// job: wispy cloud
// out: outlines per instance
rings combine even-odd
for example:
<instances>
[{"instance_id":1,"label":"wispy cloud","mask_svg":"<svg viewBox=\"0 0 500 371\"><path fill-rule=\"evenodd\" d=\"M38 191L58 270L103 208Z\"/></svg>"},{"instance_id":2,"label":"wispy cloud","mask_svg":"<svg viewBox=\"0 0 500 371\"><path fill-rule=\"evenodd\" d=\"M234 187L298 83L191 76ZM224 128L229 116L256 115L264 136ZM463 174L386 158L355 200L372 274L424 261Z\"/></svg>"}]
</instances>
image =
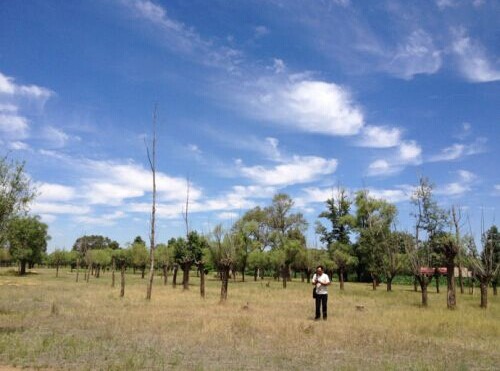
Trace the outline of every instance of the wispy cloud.
<instances>
[{"instance_id":1,"label":"wispy cloud","mask_svg":"<svg viewBox=\"0 0 500 371\"><path fill-rule=\"evenodd\" d=\"M228 71L236 71L242 55L241 51L224 45L218 45L211 40L204 38L191 27L187 26L183 23L170 17L166 9L160 5L148 0L123 0L122 4L129 8L134 17L141 19L150 25L158 28L162 31L161 36L164 41L164 45L178 53L182 53L185 56L189 56L198 63L210 66L223 68Z\"/></svg>"},{"instance_id":2,"label":"wispy cloud","mask_svg":"<svg viewBox=\"0 0 500 371\"><path fill-rule=\"evenodd\" d=\"M456 143L446 148L442 149L440 153L431 156L428 161L433 162L446 161L450 161L457 160L466 156L482 153L486 151L486 138L478 138L473 142L468 144L460 143Z\"/></svg>"},{"instance_id":3,"label":"wispy cloud","mask_svg":"<svg viewBox=\"0 0 500 371\"><path fill-rule=\"evenodd\" d=\"M441 186L437 187L435 193L438 195L453 197L459 197L468 192L472 191L472 187L478 178L477 175L469 171L463 169L456 172L458 176L458 180L454 182L448 183Z\"/></svg>"},{"instance_id":4,"label":"wispy cloud","mask_svg":"<svg viewBox=\"0 0 500 371\"><path fill-rule=\"evenodd\" d=\"M394 53L392 58L388 63L384 65L388 72L404 79L409 79L418 74L435 74L440 68L442 63L440 50L435 47L432 37L428 33L420 29L412 32L403 43L399 45Z\"/></svg>"},{"instance_id":5,"label":"wispy cloud","mask_svg":"<svg viewBox=\"0 0 500 371\"><path fill-rule=\"evenodd\" d=\"M474 40L469 37L464 29L454 30L454 39L452 49L457 57L458 63L460 70L466 79L472 82L482 83L483 82L491 82L500 80L500 66L496 63L491 62L486 50L479 42Z\"/></svg>"}]
</instances>

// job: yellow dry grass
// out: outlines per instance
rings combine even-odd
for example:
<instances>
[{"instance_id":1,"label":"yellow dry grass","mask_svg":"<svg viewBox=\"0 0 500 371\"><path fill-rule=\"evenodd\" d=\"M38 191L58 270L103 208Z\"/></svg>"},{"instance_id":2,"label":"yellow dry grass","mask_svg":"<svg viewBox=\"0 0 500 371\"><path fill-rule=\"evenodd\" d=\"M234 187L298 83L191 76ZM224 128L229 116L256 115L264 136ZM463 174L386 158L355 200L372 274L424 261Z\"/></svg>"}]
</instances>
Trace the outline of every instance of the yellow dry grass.
<instances>
[{"instance_id":1,"label":"yellow dry grass","mask_svg":"<svg viewBox=\"0 0 500 371\"><path fill-rule=\"evenodd\" d=\"M272 280L268 288L265 281L230 282L229 299L225 305L219 305L219 282L210 277L207 283L207 298L203 301L199 296L198 280L193 276L190 291L161 285L161 278L156 278L151 303L145 300L146 282L137 275L128 274L125 298L119 299L119 287L110 288L110 273L88 282L74 283L75 274L62 269L57 280L53 270L39 270L38 274L21 277L0 274L0 364L8 366L54 369L112 370L117 369L242 370L275 369L301 370L314 368L355 370L362 369L424 369L431 370L454 369L498 369L500 364L500 300L490 293L488 310L479 309L479 295L458 294L458 310L447 311L444 294L429 293L430 308L420 308L420 295L407 286L396 286L393 293L387 293L382 286L373 293L370 285L347 283L345 291L340 293L336 284L330 287L329 318L327 322L313 322L314 307L310 286L299 281L290 282L285 291L280 283ZM365 306L363 311L355 309L360 305Z\"/></svg>"}]
</instances>

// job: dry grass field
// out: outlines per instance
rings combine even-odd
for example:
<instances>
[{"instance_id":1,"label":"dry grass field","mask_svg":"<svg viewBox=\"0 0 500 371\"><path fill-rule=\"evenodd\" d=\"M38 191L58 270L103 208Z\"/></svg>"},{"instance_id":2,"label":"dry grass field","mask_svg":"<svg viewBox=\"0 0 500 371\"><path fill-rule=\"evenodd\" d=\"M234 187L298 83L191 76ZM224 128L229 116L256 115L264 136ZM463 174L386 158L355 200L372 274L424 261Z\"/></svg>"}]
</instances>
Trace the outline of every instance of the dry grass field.
<instances>
[{"instance_id":1,"label":"dry grass field","mask_svg":"<svg viewBox=\"0 0 500 371\"><path fill-rule=\"evenodd\" d=\"M268 288L265 281L230 282L229 299L225 305L218 304L219 284L211 275L207 283L207 299L200 299L197 279L193 276L191 290L183 292L181 287L163 286L157 276L151 302L144 301L146 282L137 275L128 274L125 298L119 299L119 287L110 288L111 275L107 273L99 279L74 283L75 274L63 269L56 280L54 270L40 270L25 277L16 277L3 268L0 272L0 365L7 367L25 367L37 369L107 370L122 369L237 370L282 369L290 370L323 369L357 370L362 369L487 370L500 368L500 300L490 293L488 310L479 309L479 293L458 295L458 311L446 310L445 294L429 293L430 308L420 308L420 295L407 286L395 286L393 293L387 293L383 287L373 293L370 285L347 283L345 292L340 292L336 283L330 287L329 320L317 322L312 321L314 307L310 286L299 281L291 282L284 291L279 283L271 280ZM356 305L364 305L364 311L357 310ZM248 302L248 310L242 307Z\"/></svg>"}]
</instances>

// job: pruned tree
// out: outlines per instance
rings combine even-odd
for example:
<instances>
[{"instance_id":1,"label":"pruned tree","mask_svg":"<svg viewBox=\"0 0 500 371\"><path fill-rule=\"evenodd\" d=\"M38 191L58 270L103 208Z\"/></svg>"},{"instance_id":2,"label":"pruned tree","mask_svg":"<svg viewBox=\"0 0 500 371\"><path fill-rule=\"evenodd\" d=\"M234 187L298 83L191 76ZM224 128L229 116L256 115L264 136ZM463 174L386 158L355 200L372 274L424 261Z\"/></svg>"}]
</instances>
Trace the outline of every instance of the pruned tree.
<instances>
[{"instance_id":1,"label":"pruned tree","mask_svg":"<svg viewBox=\"0 0 500 371\"><path fill-rule=\"evenodd\" d=\"M164 244L158 244L155 250L156 255L155 260L158 266L162 269L163 275L163 282L166 286L168 282L168 271L172 268L174 260L173 246Z\"/></svg>"},{"instance_id":2,"label":"pruned tree","mask_svg":"<svg viewBox=\"0 0 500 371\"><path fill-rule=\"evenodd\" d=\"M211 241L209 245L210 253L213 264L216 268L221 278L221 286L220 303L224 303L227 299L228 293L228 285L230 270L234 267L236 256L236 245L234 239L234 235L225 232L221 224L218 224L214 229L211 236Z\"/></svg>"},{"instance_id":3,"label":"pruned tree","mask_svg":"<svg viewBox=\"0 0 500 371\"><path fill-rule=\"evenodd\" d=\"M120 297L124 297L125 291L125 275L126 269L131 263L131 249L119 249L113 251L113 256L117 269L119 269L121 278L120 283Z\"/></svg>"},{"instance_id":4,"label":"pruned tree","mask_svg":"<svg viewBox=\"0 0 500 371\"><path fill-rule=\"evenodd\" d=\"M498 254L500 247L500 235L496 226L495 225L482 234L482 241L483 249L479 255L473 246L471 249L471 255L470 259L474 272L480 283L481 299L480 308L487 308L488 304L488 287L492 280L498 273L500 269L500 262Z\"/></svg>"},{"instance_id":5,"label":"pruned tree","mask_svg":"<svg viewBox=\"0 0 500 371\"><path fill-rule=\"evenodd\" d=\"M334 242L330 248L330 253L331 259L334 263L337 268L339 280L339 284L340 290L344 290L344 279L346 272L355 267L358 263L357 257L353 255L352 248L351 244L346 244L339 242Z\"/></svg>"},{"instance_id":6,"label":"pruned tree","mask_svg":"<svg viewBox=\"0 0 500 371\"><path fill-rule=\"evenodd\" d=\"M387 285L387 291L392 291L392 282L396 275L404 272L408 263L405 251L405 246L412 243L413 238L409 233L395 231L391 231L388 237L383 244L383 261L382 259L383 269L386 277Z\"/></svg>"},{"instance_id":7,"label":"pruned tree","mask_svg":"<svg viewBox=\"0 0 500 371\"><path fill-rule=\"evenodd\" d=\"M59 275L59 270L60 266L67 264L68 260L68 254L65 250L57 249L52 252L52 253L48 255L48 262L51 266L55 266L56 270L56 279Z\"/></svg>"}]
</instances>

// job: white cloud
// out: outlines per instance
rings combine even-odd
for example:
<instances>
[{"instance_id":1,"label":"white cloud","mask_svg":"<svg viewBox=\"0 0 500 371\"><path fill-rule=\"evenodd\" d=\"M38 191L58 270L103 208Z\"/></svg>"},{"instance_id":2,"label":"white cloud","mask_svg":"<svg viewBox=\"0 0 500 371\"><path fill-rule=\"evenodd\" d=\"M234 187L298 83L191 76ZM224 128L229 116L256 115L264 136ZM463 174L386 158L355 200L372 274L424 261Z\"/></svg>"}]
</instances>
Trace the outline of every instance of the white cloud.
<instances>
[{"instance_id":1,"label":"white cloud","mask_svg":"<svg viewBox=\"0 0 500 371\"><path fill-rule=\"evenodd\" d=\"M414 75L421 74L435 74L440 68L442 63L441 58L441 52L435 47L431 36L423 30L416 30L410 34L405 42L398 47L392 59L385 66L389 72L404 79L411 79Z\"/></svg>"},{"instance_id":2,"label":"white cloud","mask_svg":"<svg viewBox=\"0 0 500 371\"><path fill-rule=\"evenodd\" d=\"M314 156L294 156L291 160L286 163L280 164L273 167L255 166L247 167L241 166L240 171L242 175L253 180L259 184L275 186L284 186L302 183L307 183L315 180L322 175L329 175L335 172L338 162L336 159L326 159Z\"/></svg>"},{"instance_id":3,"label":"white cloud","mask_svg":"<svg viewBox=\"0 0 500 371\"><path fill-rule=\"evenodd\" d=\"M61 203L51 202L40 202L35 200L30 210L36 214L74 214L76 215L89 213L91 209L87 206L69 204L65 203L65 204Z\"/></svg>"},{"instance_id":4,"label":"white cloud","mask_svg":"<svg viewBox=\"0 0 500 371\"><path fill-rule=\"evenodd\" d=\"M402 133L401 129L393 127L379 126L365 126L362 131L361 135L361 139L358 143L358 145L366 147L379 148L387 148L396 146L401 143L401 137Z\"/></svg>"},{"instance_id":5,"label":"white cloud","mask_svg":"<svg viewBox=\"0 0 500 371\"><path fill-rule=\"evenodd\" d=\"M223 220L237 220L239 216L237 213L233 212L224 212L217 214L217 218Z\"/></svg>"},{"instance_id":6,"label":"white cloud","mask_svg":"<svg viewBox=\"0 0 500 371\"><path fill-rule=\"evenodd\" d=\"M11 96L18 95L41 100L45 100L49 98L53 93L48 89L34 85L19 85L15 83L14 78L6 76L0 72L0 94L10 95Z\"/></svg>"},{"instance_id":7,"label":"white cloud","mask_svg":"<svg viewBox=\"0 0 500 371\"><path fill-rule=\"evenodd\" d=\"M24 117L12 114L6 114L0 113L0 132L8 138L13 139L25 139L28 135L29 129L28 120Z\"/></svg>"},{"instance_id":8,"label":"white cloud","mask_svg":"<svg viewBox=\"0 0 500 371\"><path fill-rule=\"evenodd\" d=\"M368 176L382 176L389 175L397 173L402 170L401 166L389 162L389 161L382 159L378 159L371 163L368 168Z\"/></svg>"},{"instance_id":9,"label":"white cloud","mask_svg":"<svg viewBox=\"0 0 500 371\"><path fill-rule=\"evenodd\" d=\"M471 82L490 82L500 80L500 70L498 64L493 65L489 59L484 47L477 42L468 37L464 30L455 30L455 38L453 42L452 49L458 59L459 67L465 78Z\"/></svg>"},{"instance_id":10,"label":"white cloud","mask_svg":"<svg viewBox=\"0 0 500 371\"><path fill-rule=\"evenodd\" d=\"M312 80L303 75L290 75L287 80L269 79L263 79L256 83L247 82L248 92L240 97L241 101L248 109L251 115L283 125L289 126L301 131L337 136L344 136L357 134L364 124L362 111L352 100L350 92L345 88L335 84L322 81Z\"/></svg>"},{"instance_id":11,"label":"white cloud","mask_svg":"<svg viewBox=\"0 0 500 371\"><path fill-rule=\"evenodd\" d=\"M398 160L399 161L404 164L410 163L411 164L419 164L421 161L421 156L422 150L420 146L416 142L412 140L413 141L406 141L402 143L399 147L399 154L400 156Z\"/></svg>"},{"instance_id":12,"label":"white cloud","mask_svg":"<svg viewBox=\"0 0 500 371\"><path fill-rule=\"evenodd\" d=\"M395 174L403 170L408 165L417 165L421 163L421 157L422 149L415 141L411 140L409 141L403 141L397 148L396 153L393 153L391 157L387 159L378 159L369 164L367 175L369 176L385 176Z\"/></svg>"},{"instance_id":13,"label":"white cloud","mask_svg":"<svg viewBox=\"0 0 500 371\"><path fill-rule=\"evenodd\" d=\"M469 171L461 169L457 171L457 173L459 180L455 182L448 183L436 188L436 194L441 195L454 197L458 197L472 190L472 186L477 179L477 176L473 173Z\"/></svg>"},{"instance_id":14,"label":"white cloud","mask_svg":"<svg viewBox=\"0 0 500 371\"><path fill-rule=\"evenodd\" d=\"M90 225L99 225L110 226L116 224L116 220L126 217L126 214L122 211L116 211L110 214L104 214L96 217L92 216L85 215L76 217L75 220L80 223Z\"/></svg>"},{"instance_id":15,"label":"white cloud","mask_svg":"<svg viewBox=\"0 0 500 371\"><path fill-rule=\"evenodd\" d=\"M48 126L43 129L43 135L54 147L59 148L66 146L66 145L70 138L70 136L60 129L56 128L52 126Z\"/></svg>"},{"instance_id":16,"label":"white cloud","mask_svg":"<svg viewBox=\"0 0 500 371\"><path fill-rule=\"evenodd\" d=\"M68 201L72 200L76 197L77 193L74 187L67 186L59 184L49 183L36 183L35 186L37 190L38 194L36 200L45 202L46 201Z\"/></svg>"},{"instance_id":17,"label":"white cloud","mask_svg":"<svg viewBox=\"0 0 500 371\"><path fill-rule=\"evenodd\" d=\"M450 161L459 159L463 157L480 153L484 152L486 150L485 148L486 138L477 138L473 143L467 144L456 143L452 145L441 150L442 151L438 154L430 156L429 161L433 162L446 161Z\"/></svg>"},{"instance_id":18,"label":"white cloud","mask_svg":"<svg viewBox=\"0 0 500 371\"><path fill-rule=\"evenodd\" d=\"M123 4L129 8L135 17L142 19L161 30L160 34L165 42L163 44L176 52L192 58L197 62L205 65L222 68L232 72L236 70L242 55L241 51L224 46L218 46L211 40L205 40L192 28L170 17L165 8L148 0L134 0L132 1L124 1Z\"/></svg>"},{"instance_id":19,"label":"white cloud","mask_svg":"<svg viewBox=\"0 0 500 371\"><path fill-rule=\"evenodd\" d=\"M458 170L457 173L462 181L469 183L472 182L477 179L477 175L469 171L465 170Z\"/></svg>"},{"instance_id":20,"label":"white cloud","mask_svg":"<svg viewBox=\"0 0 500 371\"><path fill-rule=\"evenodd\" d=\"M382 199L387 201L391 203L398 203L410 200L411 194L413 194L406 189L379 189L369 188L369 193L371 197L378 199Z\"/></svg>"},{"instance_id":21,"label":"white cloud","mask_svg":"<svg viewBox=\"0 0 500 371\"><path fill-rule=\"evenodd\" d=\"M109 203L115 205L121 203L124 199L141 197L152 190L152 177L151 172L140 165L133 163L121 163L110 161L98 161L88 160L82 163L88 174L84 179L86 195L90 202L104 204ZM156 177L158 197L161 201L169 201L184 200L186 196L187 184L186 180L182 178L173 177L161 172L157 172ZM201 196L201 190L196 186L191 183L190 190L190 199L195 200Z\"/></svg>"},{"instance_id":22,"label":"white cloud","mask_svg":"<svg viewBox=\"0 0 500 371\"><path fill-rule=\"evenodd\" d=\"M27 144L23 142L19 141L11 141L13 142L9 142L8 147L13 150L30 150L30 146Z\"/></svg>"}]
</instances>

